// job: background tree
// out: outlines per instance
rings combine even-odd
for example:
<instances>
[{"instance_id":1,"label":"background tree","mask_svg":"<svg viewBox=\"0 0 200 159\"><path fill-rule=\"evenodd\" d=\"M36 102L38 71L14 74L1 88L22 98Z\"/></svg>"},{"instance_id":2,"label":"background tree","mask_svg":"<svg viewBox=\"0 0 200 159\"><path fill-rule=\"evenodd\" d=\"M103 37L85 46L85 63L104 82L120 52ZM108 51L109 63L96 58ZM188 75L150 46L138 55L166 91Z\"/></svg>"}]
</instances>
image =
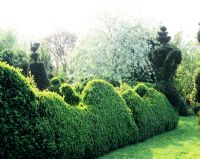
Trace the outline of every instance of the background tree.
<instances>
[{"instance_id":1,"label":"background tree","mask_svg":"<svg viewBox=\"0 0 200 159\"><path fill-rule=\"evenodd\" d=\"M11 30L6 30L0 29L0 51L5 50L5 49L12 50L15 46L17 43L17 36L15 32Z\"/></svg>"},{"instance_id":2,"label":"background tree","mask_svg":"<svg viewBox=\"0 0 200 159\"><path fill-rule=\"evenodd\" d=\"M22 46L19 42L17 38L17 34L14 31L10 30L4 30L0 29L0 61L3 61L8 63L8 64L18 68L22 70L23 75L26 75L27 73L29 57L28 56L25 47Z\"/></svg>"},{"instance_id":3,"label":"background tree","mask_svg":"<svg viewBox=\"0 0 200 159\"><path fill-rule=\"evenodd\" d=\"M73 77L81 79L84 78L96 77L99 78L111 78L115 80L131 80L150 81L152 80L153 72L152 68L147 56L151 50L151 46L148 41L151 39L155 39L155 29L147 24L145 20L139 20L131 18L117 18L113 16L106 16L98 22L95 28L88 34L84 37L80 39L74 50L72 55L70 57L70 69L72 73Z\"/></svg>"},{"instance_id":4,"label":"background tree","mask_svg":"<svg viewBox=\"0 0 200 159\"><path fill-rule=\"evenodd\" d=\"M43 40L43 45L45 45L45 46L49 52L53 57L53 59L56 65L57 70L58 72L59 66L60 64L62 67L63 72L67 73L68 65L68 55L72 50L74 47L75 43L77 40L77 38L75 34L69 32L63 31L59 31L61 32L57 32L47 37Z\"/></svg>"}]
</instances>

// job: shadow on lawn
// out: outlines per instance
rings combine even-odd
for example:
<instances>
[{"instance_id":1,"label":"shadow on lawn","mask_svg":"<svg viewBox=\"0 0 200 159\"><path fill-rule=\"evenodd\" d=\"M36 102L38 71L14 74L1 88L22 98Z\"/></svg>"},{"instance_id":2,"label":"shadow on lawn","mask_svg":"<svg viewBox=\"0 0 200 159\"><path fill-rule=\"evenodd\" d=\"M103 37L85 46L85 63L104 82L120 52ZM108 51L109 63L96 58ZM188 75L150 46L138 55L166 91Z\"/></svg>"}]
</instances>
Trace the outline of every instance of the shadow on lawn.
<instances>
[{"instance_id":1,"label":"shadow on lawn","mask_svg":"<svg viewBox=\"0 0 200 159\"><path fill-rule=\"evenodd\" d=\"M182 158L184 154L190 152L189 148L186 152L187 145L194 144L200 146L200 134L197 130L197 122L195 118L196 117L181 117L177 129L159 135L152 138L148 139L143 142L125 147L107 154L106 154L98 159L151 159L156 157L161 159L164 158L173 158Z\"/></svg>"}]
</instances>

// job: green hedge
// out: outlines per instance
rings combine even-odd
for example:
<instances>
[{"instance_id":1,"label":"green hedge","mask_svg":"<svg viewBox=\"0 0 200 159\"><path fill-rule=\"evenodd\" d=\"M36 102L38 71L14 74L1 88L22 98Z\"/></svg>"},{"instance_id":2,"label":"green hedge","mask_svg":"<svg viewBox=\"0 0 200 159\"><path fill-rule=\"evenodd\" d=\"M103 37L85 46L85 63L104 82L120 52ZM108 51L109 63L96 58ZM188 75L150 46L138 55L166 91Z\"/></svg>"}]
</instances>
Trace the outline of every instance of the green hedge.
<instances>
[{"instance_id":1,"label":"green hedge","mask_svg":"<svg viewBox=\"0 0 200 159\"><path fill-rule=\"evenodd\" d=\"M131 98L136 96L139 101L137 107L130 107L131 111L126 105L127 102L115 91L112 85L102 80L94 80L88 83L84 89L82 95L82 103L75 107L65 103L62 97L55 93L49 92L37 92L33 91L29 83L18 71L4 63L0 63L0 103L1 107L0 112L0 143L0 158L61 158L93 158L122 146L133 143L151 136L157 132L173 129L176 126L178 117L175 121L176 114L170 104L166 104L167 101L162 94L150 88L142 98L134 92L127 93L127 99L133 100ZM146 107L138 105L147 102L149 105ZM155 122L159 126L155 127ZM141 137L141 132L144 135Z\"/></svg>"},{"instance_id":2,"label":"green hedge","mask_svg":"<svg viewBox=\"0 0 200 159\"><path fill-rule=\"evenodd\" d=\"M37 115L36 103L35 102L36 97L30 85L26 79L17 70L10 66L4 63L0 62L0 158L28 158L29 154L35 149L32 146L35 142L33 137L34 131L35 119Z\"/></svg>"},{"instance_id":3,"label":"green hedge","mask_svg":"<svg viewBox=\"0 0 200 159\"><path fill-rule=\"evenodd\" d=\"M136 86L134 90L130 89L126 91L122 94L122 96L126 102L127 106L132 110L133 116L138 127L140 135L140 140L143 140L150 137L163 132L166 131L170 130L176 127L178 123L178 114L176 111L164 95L161 93L152 88L145 87L144 84L138 84L138 86ZM139 88L145 88L145 94L144 91L137 91L142 89ZM142 95L140 96L137 92L138 92Z\"/></svg>"},{"instance_id":4,"label":"green hedge","mask_svg":"<svg viewBox=\"0 0 200 159\"><path fill-rule=\"evenodd\" d=\"M86 108L84 109L73 107L65 103L62 97L55 93L49 92L43 92L38 94L38 102L39 100L38 108L38 112L40 116L37 119L37 124L35 130L37 132L37 136L36 141L38 146L35 149L35 154L33 154L32 158L73 158L82 158L85 156L87 144L91 140L90 135L92 122L89 119L89 114Z\"/></svg>"},{"instance_id":5,"label":"green hedge","mask_svg":"<svg viewBox=\"0 0 200 159\"><path fill-rule=\"evenodd\" d=\"M131 109L133 118L134 118L136 123L138 127L139 133L139 139L142 140L143 140L150 137L155 135L156 133L156 131L155 131L158 124L155 114L150 105L132 89L129 89L123 93L122 96L126 102L127 106Z\"/></svg>"},{"instance_id":6,"label":"green hedge","mask_svg":"<svg viewBox=\"0 0 200 159\"><path fill-rule=\"evenodd\" d=\"M127 144L135 142L138 140L138 130L136 125L134 121L131 116L131 111L126 106L125 102L120 96L114 89L112 85L102 80L94 80L89 82L83 91L83 101L88 107L90 112L92 112L91 120L93 121L92 135L93 141L92 146L88 150L91 154L94 153L94 156L99 156L99 155Z\"/></svg>"},{"instance_id":7,"label":"green hedge","mask_svg":"<svg viewBox=\"0 0 200 159\"><path fill-rule=\"evenodd\" d=\"M145 93L144 99L150 103L157 119L158 123L158 128L157 132L159 133L173 129L177 126L179 118L178 113L168 100L163 94L152 88L150 88L146 94Z\"/></svg>"},{"instance_id":8,"label":"green hedge","mask_svg":"<svg viewBox=\"0 0 200 159\"><path fill-rule=\"evenodd\" d=\"M78 105L80 101L81 100L79 96L74 90L71 85L67 84L68 83L63 83L60 88L60 93L63 95L64 99L65 102L71 105Z\"/></svg>"}]
</instances>

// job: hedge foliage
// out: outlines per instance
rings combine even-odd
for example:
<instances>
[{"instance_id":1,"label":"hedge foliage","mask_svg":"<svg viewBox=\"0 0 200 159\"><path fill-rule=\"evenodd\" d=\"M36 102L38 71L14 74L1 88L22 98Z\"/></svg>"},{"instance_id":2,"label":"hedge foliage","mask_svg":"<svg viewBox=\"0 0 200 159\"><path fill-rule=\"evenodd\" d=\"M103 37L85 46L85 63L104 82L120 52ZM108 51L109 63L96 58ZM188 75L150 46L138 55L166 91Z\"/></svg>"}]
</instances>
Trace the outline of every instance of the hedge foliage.
<instances>
[{"instance_id":1,"label":"hedge foliage","mask_svg":"<svg viewBox=\"0 0 200 159\"><path fill-rule=\"evenodd\" d=\"M50 84L49 91L55 92L59 94L60 94L60 87L62 83L60 79L58 77L54 77L50 80Z\"/></svg>"},{"instance_id":2,"label":"hedge foliage","mask_svg":"<svg viewBox=\"0 0 200 159\"><path fill-rule=\"evenodd\" d=\"M155 87L155 89L159 91L165 95L170 102L178 111L179 115L184 116L188 116L188 106L181 95L179 93L176 88L169 83L170 82L161 81L160 82L159 81Z\"/></svg>"},{"instance_id":3,"label":"hedge foliage","mask_svg":"<svg viewBox=\"0 0 200 159\"><path fill-rule=\"evenodd\" d=\"M137 84L134 88L134 91L142 97L145 95L148 90L148 88L145 84L141 83Z\"/></svg>"},{"instance_id":4,"label":"hedge foliage","mask_svg":"<svg viewBox=\"0 0 200 159\"><path fill-rule=\"evenodd\" d=\"M130 143L136 142L138 139L138 130L136 125L134 121L131 117L131 111L126 106L125 102L120 96L114 89L112 85L102 80L94 80L89 82L83 91L83 101L88 107L90 112L92 112L91 120L93 121L93 128L91 133L93 140L92 146L87 150L91 153L94 153L95 156L109 151Z\"/></svg>"},{"instance_id":5,"label":"hedge foliage","mask_svg":"<svg viewBox=\"0 0 200 159\"><path fill-rule=\"evenodd\" d=\"M80 101L81 100L79 96L74 90L71 85L70 85L66 83L65 83L61 85L60 89L60 93L63 95L64 99L65 102L71 105L78 105Z\"/></svg>"},{"instance_id":6,"label":"hedge foliage","mask_svg":"<svg viewBox=\"0 0 200 159\"><path fill-rule=\"evenodd\" d=\"M0 120L0 158L28 158L30 152L32 152L33 148L32 146L35 141L32 137L34 133L35 117L37 113L36 105L35 100L35 95L30 85L26 79L15 69L11 67L4 63L0 62Z\"/></svg>"},{"instance_id":7,"label":"hedge foliage","mask_svg":"<svg viewBox=\"0 0 200 159\"><path fill-rule=\"evenodd\" d=\"M125 101L114 89L112 85L102 80L94 80L88 83L82 93L82 103L75 107L68 104L64 101L62 97L55 93L45 91L41 92L34 91L26 79L18 71L4 63L0 63L0 103L1 107L0 112L0 143L0 158L28 158L68 158L72 159L79 158L93 158L122 146L144 139L153 135L175 127L178 119L177 115L169 103L163 95L150 88L142 98L137 94L131 90L130 93L124 93L123 97L129 99ZM138 99L139 102L132 105L134 99ZM130 108L126 107L126 103Z\"/></svg>"},{"instance_id":8,"label":"hedge foliage","mask_svg":"<svg viewBox=\"0 0 200 159\"><path fill-rule=\"evenodd\" d=\"M170 103L164 95L152 88L148 88L143 84L139 84L133 89L129 89L122 94L122 96L126 102L127 106L132 110L133 116L138 127L139 131L139 139L142 140L158 134L172 129L176 127L178 123L178 115ZM145 88L145 95L143 92L140 96L137 92L141 93L141 91L137 91L140 89L138 88Z\"/></svg>"},{"instance_id":9,"label":"hedge foliage","mask_svg":"<svg viewBox=\"0 0 200 159\"><path fill-rule=\"evenodd\" d=\"M138 127L139 133L139 140L143 140L152 136L156 134L155 128L158 124L158 123L156 119L155 114L152 109L149 103L145 102L145 100L141 97L132 89L129 89L123 93L122 96L126 102L127 106L131 109L133 118L134 118L136 123Z\"/></svg>"}]
</instances>

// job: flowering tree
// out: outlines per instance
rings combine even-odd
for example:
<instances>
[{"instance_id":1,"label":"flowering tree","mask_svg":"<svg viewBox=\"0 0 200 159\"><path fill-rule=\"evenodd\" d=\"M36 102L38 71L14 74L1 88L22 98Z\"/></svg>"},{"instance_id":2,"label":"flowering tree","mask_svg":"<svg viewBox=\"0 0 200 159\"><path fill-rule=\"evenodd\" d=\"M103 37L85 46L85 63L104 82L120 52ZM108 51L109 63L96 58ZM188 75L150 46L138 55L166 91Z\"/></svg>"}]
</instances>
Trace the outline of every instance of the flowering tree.
<instances>
[{"instance_id":1,"label":"flowering tree","mask_svg":"<svg viewBox=\"0 0 200 159\"><path fill-rule=\"evenodd\" d=\"M140 21L132 19L130 20L126 20L109 16L103 19L99 25L89 34L84 38L80 39L79 43L76 46L73 53L70 57L70 65L72 76L76 79L86 78L90 77L107 78L118 80L134 80L151 81L153 76L154 76L151 64L148 59L148 55L151 49L151 44L148 42L155 39L156 31L148 26L147 26L145 21Z\"/></svg>"}]
</instances>

